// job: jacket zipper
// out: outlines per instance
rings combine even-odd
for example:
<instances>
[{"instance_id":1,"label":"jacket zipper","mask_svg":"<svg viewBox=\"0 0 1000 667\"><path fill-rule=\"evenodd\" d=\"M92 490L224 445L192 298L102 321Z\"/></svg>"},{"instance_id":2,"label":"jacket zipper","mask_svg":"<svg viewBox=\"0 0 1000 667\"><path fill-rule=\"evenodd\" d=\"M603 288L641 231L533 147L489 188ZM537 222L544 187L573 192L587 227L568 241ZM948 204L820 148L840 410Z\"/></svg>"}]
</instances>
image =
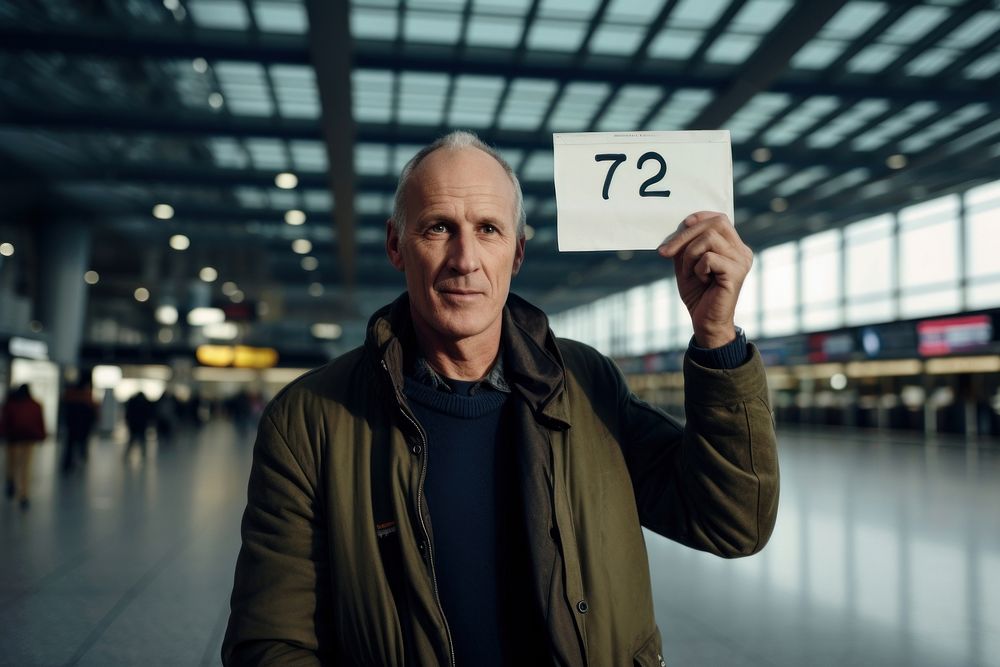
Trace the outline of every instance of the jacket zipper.
<instances>
[{"instance_id":1,"label":"jacket zipper","mask_svg":"<svg viewBox=\"0 0 1000 667\"><path fill-rule=\"evenodd\" d=\"M432 579L432 584L435 601L443 619L447 638L451 667L455 667L456 662L452 637L445 613L441 604L433 558L433 549L423 516L422 503L422 492L426 474L429 451L427 439L422 429L415 419L410 416L403 407L403 400L398 389L392 381L386 362L382 359L381 364L387 375L396 396L400 412L414 427L420 438L424 453L421 459L421 468L418 481L417 498L417 509L418 519L427 551L429 567Z\"/></svg>"}]
</instances>

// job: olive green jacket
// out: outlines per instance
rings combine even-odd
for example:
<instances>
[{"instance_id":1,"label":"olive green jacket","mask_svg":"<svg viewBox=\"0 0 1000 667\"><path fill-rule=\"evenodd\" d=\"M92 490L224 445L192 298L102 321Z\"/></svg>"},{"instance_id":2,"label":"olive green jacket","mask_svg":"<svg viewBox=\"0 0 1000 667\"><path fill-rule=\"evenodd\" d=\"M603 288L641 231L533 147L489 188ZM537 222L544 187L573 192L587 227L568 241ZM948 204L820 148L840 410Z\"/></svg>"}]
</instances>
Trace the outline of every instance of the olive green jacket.
<instances>
[{"instance_id":1,"label":"olive green jacket","mask_svg":"<svg viewBox=\"0 0 1000 667\"><path fill-rule=\"evenodd\" d=\"M662 664L642 526L681 543L728 558L752 554L764 546L774 525L778 493L777 457L763 365L755 347L747 363L734 370L712 370L684 361L687 421L685 427L633 396L615 364L588 346L553 336L543 313L512 294L503 313L504 375L512 390L509 418L532 572L531 593L547 629L553 665L604 667ZM255 449L223 658L226 665L449 665L454 662L448 626L436 594L432 529L422 489L428 458L426 439L401 394L405 341L413 341L406 294L372 317L365 345L296 380L275 397L262 418Z\"/></svg>"}]
</instances>

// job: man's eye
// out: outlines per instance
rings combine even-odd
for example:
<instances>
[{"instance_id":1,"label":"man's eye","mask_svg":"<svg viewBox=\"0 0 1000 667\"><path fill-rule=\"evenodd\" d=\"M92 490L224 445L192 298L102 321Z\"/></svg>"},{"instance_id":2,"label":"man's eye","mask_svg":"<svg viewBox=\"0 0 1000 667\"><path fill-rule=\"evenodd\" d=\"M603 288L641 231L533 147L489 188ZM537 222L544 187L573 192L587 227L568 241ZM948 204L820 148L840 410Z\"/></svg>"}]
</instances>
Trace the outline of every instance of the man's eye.
<instances>
[{"instance_id":1,"label":"man's eye","mask_svg":"<svg viewBox=\"0 0 1000 667\"><path fill-rule=\"evenodd\" d=\"M447 229L445 225L441 223L431 225L428 229L428 232L438 234L447 232Z\"/></svg>"},{"instance_id":2,"label":"man's eye","mask_svg":"<svg viewBox=\"0 0 1000 667\"><path fill-rule=\"evenodd\" d=\"M492 234L497 232L499 230L493 225L487 224L482 227L482 231L488 234Z\"/></svg>"}]
</instances>

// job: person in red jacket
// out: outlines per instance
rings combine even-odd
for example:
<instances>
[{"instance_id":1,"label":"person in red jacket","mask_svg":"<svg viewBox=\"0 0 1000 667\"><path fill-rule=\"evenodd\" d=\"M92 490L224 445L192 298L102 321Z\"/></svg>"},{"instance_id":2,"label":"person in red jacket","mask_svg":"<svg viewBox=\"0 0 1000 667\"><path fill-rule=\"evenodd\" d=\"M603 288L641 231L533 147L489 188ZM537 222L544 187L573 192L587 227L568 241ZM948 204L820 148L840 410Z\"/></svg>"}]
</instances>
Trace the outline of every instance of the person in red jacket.
<instances>
[{"instance_id":1,"label":"person in red jacket","mask_svg":"<svg viewBox=\"0 0 1000 667\"><path fill-rule=\"evenodd\" d=\"M24 384L12 393L4 405L0 414L0 432L7 437L6 480L6 489L7 497L12 498L17 494L23 510L29 506L29 491L30 469L33 446L46 437L41 405L31 395L28 385Z\"/></svg>"}]
</instances>

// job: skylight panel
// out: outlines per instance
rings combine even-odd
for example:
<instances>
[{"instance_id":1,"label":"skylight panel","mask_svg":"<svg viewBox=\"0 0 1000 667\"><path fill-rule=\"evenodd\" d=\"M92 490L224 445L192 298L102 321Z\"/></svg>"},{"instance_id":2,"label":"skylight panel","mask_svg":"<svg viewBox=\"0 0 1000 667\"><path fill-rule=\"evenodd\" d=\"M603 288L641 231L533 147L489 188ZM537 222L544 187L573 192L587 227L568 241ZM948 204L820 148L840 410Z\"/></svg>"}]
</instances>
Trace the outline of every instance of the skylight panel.
<instances>
[{"instance_id":1,"label":"skylight panel","mask_svg":"<svg viewBox=\"0 0 1000 667\"><path fill-rule=\"evenodd\" d=\"M821 199L869 180L871 174L869 169L862 167L858 167L832 179L818 186L815 190L815 194L817 198Z\"/></svg>"},{"instance_id":2,"label":"skylight panel","mask_svg":"<svg viewBox=\"0 0 1000 667\"><path fill-rule=\"evenodd\" d=\"M552 179L554 170L554 165L552 152L548 150L540 150L532 152L518 176L526 181L543 181Z\"/></svg>"},{"instance_id":3,"label":"skylight panel","mask_svg":"<svg viewBox=\"0 0 1000 667\"><path fill-rule=\"evenodd\" d=\"M524 157L525 151L521 149L502 148L504 149L498 149L504 160L516 171Z\"/></svg>"},{"instance_id":4,"label":"skylight panel","mask_svg":"<svg viewBox=\"0 0 1000 667\"><path fill-rule=\"evenodd\" d=\"M389 215L391 212L391 204L387 205L386 198L384 195L376 193L361 193L356 198L356 205L358 212L364 215Z\"/></svg>"},{"instance_id":5,"label":"skylight panel","mask_svg":"<svg viewBox=\"0 0 1000 667\"><path fill-rule=\"evenodd\" d=\"M629 85L621 88L603 115L597 122L597 129L601 131L635 130L644 129L639 127L639 123L646 117L652 106L662 95L661 88L653 86Z\"/></svg>"},{"instance_id":6,"label":"skylight panel","mask_svg":"<svg viewBox=\"0 0 1000 667\"><path fill-rule=\"evenodd\" d=\"M306 118L315 118L319 116L320 108L316 86L314 70L310 67L299 65L275 65L270 68L271 78L282 115L287 117Z\"/></svg>"},{"instance_id":7,"label":"skylight panel","mask_svg":"<svg viewBox=\"0 0 1000 667\"><path fill-rule=\"evenodd\" d=\"M351 32L354 37L360 39L394 40L398 37L399 24L397 11L393 9L385 9L365 7L354 5L351 10Z\"/></svg>"},{"instance_id":8,"label":"skylight panel","mask_svg":"<svg viewBox=\"0 0 1000 667\"><path fill-rule=\"evenodd\" d=\"M668 17L667 24L671 26L687 28L706 29L714 25L731 2L729 0L680 0Z\"/></svg>"},{"instance_id":9,"label":"skylight panel","mask_svg":"<svg viewBox=\"0 0 1000 667\"><path fill-rule=\"evenodd\" d=\"M308 29L308 21L304 6L300 4L270 0L256 0L253 6L257 24L260 30L267 32L298 34L305 34Z\"/></svg>"},{"instance_id":10,"label":"skylight panel","mask_svg":"<svg viewBox=\"0 0 1000 667\"><path fill-rule=\"evenodd\" d=\"M697 49L703 39L704 33L700 31L670 28L662 29L650 44L648 54L652 57L678 60L687 60Z\"/></svg>"},{"instance_id":11,"label":"skylight panel","mask_svg":"<svg viewBox=\"0 0 1000 667\"><path fill-rule=\"evenodd\" d=\"M849 71L860 73L873 73L881 71L895 60L902 51L903 47L889 44L875 43L869 45L849 60L846 66Z\"/></svg>"},{"instance_id":12,"label":"skylight panel","mask_svg":"<svg viewBox=\"0 0 1000 667\"><path fill-rule=\"evenodd\" d=\"M264 189L242 186L233 189L233 193L236 199L243 208L264 208L268 206L268 200Z\"/></svg>"},{"instance_id":13,"label":"skylight panel","mask_svg":"<svg viewBox=\"0 0 1000 667\"><path fill-rule=\"evenodd\" d=\"M794 141L807 129L838 107L840 103L838 98L830 96L815 96L808 99L786 115L771 128L764 136L764 143L768 145L785 145Z\"/></svg>"},{"instance_id":14,"label":"skylight panel","mask_svg":"<svg viewBox=\"0 0 1000 667\"><path fill-rule=\"evenodd\" d=\"M990 78L996 75L1000 70L1000 53L994 52L985 55L970 64L963 72L964 76L969 79L976 80L982 80Z\"/></svg>"},{"instance_id":15,"label":"skylight panel","mask_svg":"<svg viewBox=\"0 0 1000 667\"><path fill-rule=\"evenodd\" d=\"M505 17L475 14L470 17L467 36L467 43L472 46L480 46L508 48L516 46L520 41L523 30L523 19L518 17Z\"/></svg>"},{"instance_id":16,"label":"skylight panel","mask_svg":"<svg viewBox=\"0 0 1000 667\"><path fill-rule=\"evenodd\" d=\"M362 143L355 145L354 156L356 168L359 174L366 175L384 175L388 172L390 155L389 147L383 144Z\"/></svg>"},{"instance_id":17,"label":"skylight panel","mask_svg":"<svg viewBox=\"0 0 1000 667\"><path fill-rule=\"evenodd\" d=\"M761 35L770 31L785 15L794 3L789 0L749 0L736 15L729 26L730 30L746 32Z\"/></svg>"},{"instance_id":18,"label":"skylight panel","mask_svg":"<svg viewBox=\"0 0 1000 667\"><path fill-rule=\"evenodd\" d=\"M408 41L434 43L454 44L458 42L461 32L461 13L429 12L410 10L405 14L404 27L405 37Z\"/></svg>"},{"instance_id":19,"label":"skylight panel","mask_svg":"<svg viewBox=\"0 0 1000 667\"><path fill-rule=\"evenodd\" d=\"M571 18L585 21L590 19L594 13L600 0L542 0L539 10L539 15L544 17L561 18Z\"/></svg>"},{"instance_id":20,"label":"skylight panel","mask_svg":"<svg viewBox=\"0 0 1000 667\"><path fill-rule=\"evenodd\" d=\"M607 96L610 89L609 84L599 83L575 82L565 86L563 94L557 103L550 121L550 128L555 131L578 131L585 130L589 126L595 112Z\"/></svg>"},{"instance_id":21,"label":"skylight panel","mask_svg":"<svg viewBox=\"0 0 1000 667\"><path fill-rule=\"evenodd\" d=\"M328 190L311 189L305 190L303 195L305 206L308 211L321 212L327 212L332 210L333 206L333 198L331 194Z\"/></svg>"},{"instance_id":22,"label":"skylight panel","mask_svg":"<svg viewBox=\"0 0 1000 667\"><path fill-rule=\"evenodd\" d=\"M787 197L799 192L820 181L828 177L830 173L829 169L823 166L814 166L798 172L774 187L775 194L782 197Z\"/></svg>"},{"instance_id":23,"label":"skylight panel","mask_svg":"<svg viewBox=\"0 0 1000 667\"><path fill-rule=\"evenodd\" d=\"M511 84L504 104L499 115L498 124L501 128L512 129L535 130L539 128L543 115L548 108L557 89L556 82L549 80L521 79L515 79Z\"/></svg>"},{"instance_id":24,"label":"skylight panel","mask_svg":"<svg viewBox=\"0 0 1000 667\"><path fill-rule=\"evenodd\" d=\"M400 76L400 97L398 117L400 122L407 123L430 125L441 125L443 121L444 106L449 78L446 74L428 73L404 72Z\"/></svg>"},{"instance_id":25,"label":"skylight panel","mask_svg":"<svg viewBox=\"0 0 1000 667\"><path fill-rule=\"evenodd\" d=\"M400 173L407 162L417 154L423 147L422 145L408 144L400 144L395 147L393 162L393 173L396 174Z\"/></svg>"},{"instance_id":26,"label":"skylight panel","mask_svg":"<svg viewBox=\"0 0 1000 667\"><path fill-rule=\"evenodd\" d=\"M866 31L887 12L888 8L884 2L853 1L847 4L822 28L819 37L843 40L850 40L861 35Z\"/></svg>"},{"instance_id":27,"label":"skylight panel","mask_svg":"<svg viewBox=\"0 0 1000 667\"><path fill-rule=\"evenodd\" d=\"M283 143L277 139L270 139L256 138L246 140L245 145L256 169L263 170L285 170L289 168Z\"/></svg>"},{"instance_id":28,"label":"skylight panel","mask_svg":"<svg viewBox=\"0 0 1000 667\"><path fill-rule=\"evenodd\" d=\"M912 44L925 35L945 19L950 13L947 8L921 5L910 10L894 23L879 38L884 41L896 44Z\"/></svg>"},{"instance_id":29,"label":"skylight panel","mask_svg":"<svg viewBox=\"0 0 1000 667\"><path fill-rule=\"evenodd\" d=\"M841 55L847 46L848 42L820 39L816 38L809 42L794 55L791 61L792 68L812 70L824 69Z\"/></svg>"},{"instance_id":30,"label":"skylight panel","mask_svg":"<svg viewBox=\"0 0 1000 667\"><path fill-rule=\"evenodd\" d=\"M293 191L274 188L268 190L268 197L271 208L282 210L286 210L298 207L298 193Z\"/></svg>"},{"instance_id":31,"label":"skylight panel","mask_svg":"<svg viewBox=\"0 0 1000 667\"><path fill-rule=\"evenodd\" d=\"M615 55L629 55L633 54L647 32L644 26L627 25L602 23L593 35L589 44L589 50L593 53Z\"/></svg>"},{"instance_id":32,"label":"skylight panel","mask_svg":"<svg viewBox=\"0 0 1000 667\"><path fill-rule=\"evenodd\" d=\"M194 22L200 27L207 28L237 30L244 30L249 27L250 21L246 6L242 0L189 0L186 5L187 9L190 13Z\"/></svg>"},{"instance_id":33,"label":"skylight panel","mask_svg":"<svg viewBox=\"0 0 1000 667\"><path fill-rule=\"evenodd\" d=\"M855 138L851 145L854 150L873 150L882 146L895 137L909 130L918 122L936 113L939 106L933 102L918 102L910 105L902 111L894 115L866 133Z\"/></svg>"},{"instance_id":34,"label":"skylight panel","mask_svg":"<svg viewBox=\"0 0 1000 667\"><path fill-rule=\"evenodd\" d=\"M470 75L463 75L458 77L455 85L448 122L452 127L487 127L491 125L499 98L504 86L504 79L497 77Z\"/></svg>"},{"instance_id":35,"label":"skylight panel","mask_svg":"<svg viewBox=\"0 0 1000 667\"><path fill-rule=\"evenodd\" d=\"M525 16L533 0L472 0L473 8L476 11L495 14L507 14L521 17Z\"/></svg>"},{"instance_id":36,"label":"skylight panel","mask_svg":"<svg viewBox=\"0 0 1000 667\"><path fill-rule=\"evenodd\" d=\"M711 91L703 89L678 89L661 108L650 123L649 130L679 130L686 129L689 122L694 119L711 100L713 96Z\"/></svg>"},{"instance_id":37,"label":"skylight panel","mask_svg":"<svg viewBox=\"0 0 1000 667\"><path fill-rule=\"evenodd\" d=\"M960 52L954 49L940 48L932 48L925 51L913 59L905 65L904 69L908 75L927 77L935 75L947 66L957 58Z\"/></svg>"},{"instance_id":38,"label":"skylight panel","mask_svg":"<svg viewBox=\"0 0 1000 667\"><path fill-rule=\"evenodd\" d=\"M889 107L889 103L882 99L868 99L859 102L836 118L830 123L813 133L807 140L807 144L811 147L830 147L840 142L866 123L872 118L885 112Z\"/></svg>"},{"instance_id":39,"label":"skylight panel","mask_svg":"<svg viewBox=\"0 0 1000 667\"><path fill-rule=\"evenodd\" d=\"M966 125L988 113L988 106L984 104L971 104L946 117L941 119L902 141L900 145L902 150L906 153L916 153L924 150L943 138L953 134Z\"/></svg>"},{"instance_id":40,"label":"skylight panel","mask_svg":"<svg viewBox=\"0 0 1000 667\"><path fill-rule=\"evenodd\" d=\"M661 10L665 0L612 0L604 16L606 20L632 22L645 24L654 19Z\"/></svg>"},{"instance_id":41,"label":"skylight panel","mask_svg":"<svg viewBox=\"0 0 1000 667\"><path fill-rule=\"evenodd\" d=\"M274 109L267 88L263 67L257 63L237 62L218 62L214 69L221 88L225 103L233 113L251 115L273 115Z\"/></svg>"},{"instance_id":42,"label":"skylight panel","mask_svg":"<svg viewBox=\"0 0 1000 667\"><path fill-rule=\"evenodd\" d=\"M290 151L292 155L292 159L296 170L304 172L321 172L327 170L327 154L325 145L321 141L299 140L290 142Z\"/></svg>"},{"instance_id":43,"label":"skylight panel","mask_svg":"<svg viewBox=\"0 0 1000 667\"><path fill-rule=\"evenodd\" d=\"M527 44L531 49L557 51L575 51L579 48L587 27L586 23L574 21L560 21L536 19L528 34Z\"/></svg>"},{"instance_id":44,"label":"skylight panel","mask_svg":"<svg viewBox=\"0 0 1000 667\"><path fill-rule=\"evenodd\" d=\"M465 0L407 0L407 5L409 8L428 9L454 11L458 11L462 10L465 4Z\"/></svg>"},{"instance_id":45,"label":"skylight panel","mask_svg":"<svg viewBox=\"0 0 1000 667\"><path fill-rule=\"evenodd\" d=\"M741 180L737 187L740 194L750 194L756 192L781 179L788 173L789 169L786 165L780 164L772 164L764 167L747 177Z\"/></svg>"},{"instance_id":46,"label":"skylight panel","mask_svg":"<svg viewBox=\"0 0 1000 667\"><path fill-rule=\"evenodd\" d=\"M208 146L211 153L216 164L221 167L236 168L242 169L248 166L248 157L246 153L236 140L228 137L213 137L208 140Z\"/></svg>"},{"instance_id":47,"label":"skylight panel","mask_svg":"<svg viewBox=\"0 0 1000 667\"><path fill-rule=\"evenodd\" d=\"M371 70L357 69L352 71L352 99L355 119L364 122L389 122L392 112L394 76L393 72L386 70Z\"/></svg>"},{"instance_id":48,"label":"skylight panel","mask_svg":"<svg viewBox=\"0 0 1000 667\"><path fill-rule=\"evenodd\" d=\"M732 33L727 33L720 36L707 51L705 57L707 61L711 62L729 64L738 64L746 61L753 53L760 41L761 37L754 35L747 35Z\"/></svg>"},{"instance_id":49,"label":"skylight panel","mask_svg":"<svg viewBox=\"0 0 1000 667\"><path fill-rule=\"evenodd\" d=\"M780 93L758 93L742 108L731 119L728 124L734 142L741 143L749 139L756 133L758 129L769 121L779 112L789 105L791 99L789 95Z\"/></svg>"},{"instance_id":50,"label":"skylight panel","mask_svg":"<svg viewBox=\"0 0 1000 667\"><path fill-rule=\"evenodd\" d=\"M1000 31L1000 11L980 11L949 34L941 41L940 45L960 49L966 49L974 47L986 38Z\"/></svg>"}]
</instances>

